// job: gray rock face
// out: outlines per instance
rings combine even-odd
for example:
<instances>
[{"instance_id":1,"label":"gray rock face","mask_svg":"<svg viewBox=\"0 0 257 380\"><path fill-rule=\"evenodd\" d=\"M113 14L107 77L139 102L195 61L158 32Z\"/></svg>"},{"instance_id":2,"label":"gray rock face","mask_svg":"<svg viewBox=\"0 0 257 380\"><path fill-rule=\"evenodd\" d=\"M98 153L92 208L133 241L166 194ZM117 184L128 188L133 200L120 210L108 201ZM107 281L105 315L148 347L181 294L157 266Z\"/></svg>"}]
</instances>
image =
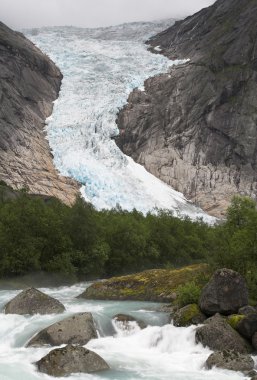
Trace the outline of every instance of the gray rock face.
<instances>
[{"instance_id":1,"label":"gray rock face","mask_svg":"<svg viewBox=\"0 0 257 380\"><path fill-rule=\"evenodd\" d=\"M36 363L39 371L47 374L52 376L59 377L68 375L72 373L90 373L99 371L108 370L109 368L108 364L101 357L95 353L83 347L79 346L67 345L66 347L52 350L52 351Z\"/></svg>"},{"instance_id":2,"label":"gray rock face","mask_svg":"<svg viewBox=\"0 0 257 380\"><path fill-rule=\"evenodd\" d=\"M119 147L153 174L183 193L210 213L216 216L222 216L232 196L237 193L257 197L257 178L256 174L257 156L256 142L257 134L256 84L257 80L257 38L256 34L257 22L256 16L257 6L256 1L244 0L219 0L213 5L182 21L177 22L174 26L149 40L149 45L153 47L160 46L162 53L172 59L191 59L188 63L172 68L169 73L152 78L145 82L145 91L133 90L128 99L128 103L118 115L117 121L120 132L117 142Z\"/></svg>"},{"instance_id":3,"label":"gray rock face","mask_svg":"<svg viewBox=\"0 0 257 380\"><path fill-rule=\"evenodd\" d=\"M204 325L196 329L196 333L195 337L196 343L200 343L204 346L206 346L215 351L229 350L233 350L236 352L244 354L249 353L251 349L250 345L228 324L224 318L223 318L218 314L206 320Z\"/></svg>"},{"instance_id":4,"label":"gray rock face","mask_svg":"<svg viewBox=\"0 0 257 380\"><path fill-rule=\"evenodd\" d=\"M199 301L199 305L201 310L207 315L213 315L217 313L227 315L237 313L238 309L248 304L248 292L246 283L243 277L238 273L232 270L224 268L216 271L213 276L209 282L202 291Z\"/></svg>"},{"instance_id":5,"label":"gray rock face","mask_svg":"<svg viewBox=\"0 0 257 380\"><path fill-rule=\"evenodd\" d=\"M83 345L87 344L89 340L97 338L97 333L94 324L93 318L91 313L79 313L81 314L74 315L52 325L39 332L37 335L30 340L27 346L40 346L45 345L58 346L62 344L78 344Z\"/></svg>"},{"instance_id":6,"label":"gray rock face","mask_svg":"<svg viewBox=\"0 0 257 380\"><path fill-rule=\"evenodd\" d=\"M214 353L209 356L206 362L206 366L209 370L210 369L215 366L216 367L225 369L229 370L247 372L253 370L254 366L254 361L251 357L250 355L243 355L231 350L232 351L223 350L225 351L219 351Z\"/></svg>"},{"instance_id":7,"label":"gray rock face","mask_svg":"<svg viewBox=\"0 0 257 380\"><path fill-rule=\"evenodd\" d=\"M15 189L19 189L25 187L32 193L54 196L69 204L73 202L78 192L78 186L75 181L60 176L54 167L49 146L45 137L44 126L45 119L52 113L53 101L58 97L62 75L53 62L20 33L15 32L0 22L0 179Z\"/></svg>"},{"instance_id":8,"label":"gray rock face","mask_svg":"<svg viewBox=\"0 0 257 380\"><path fill-rule=\"evenodd\" d=\"M21 292L16 297L6 304L5 309L5 314L19 314L23 315L28 314L32 315L35 314L45 314L60 313L64 311L65 307L61 303L61 302L49 296L34 288L28 288Z\"/></svg>"}]
</instances>

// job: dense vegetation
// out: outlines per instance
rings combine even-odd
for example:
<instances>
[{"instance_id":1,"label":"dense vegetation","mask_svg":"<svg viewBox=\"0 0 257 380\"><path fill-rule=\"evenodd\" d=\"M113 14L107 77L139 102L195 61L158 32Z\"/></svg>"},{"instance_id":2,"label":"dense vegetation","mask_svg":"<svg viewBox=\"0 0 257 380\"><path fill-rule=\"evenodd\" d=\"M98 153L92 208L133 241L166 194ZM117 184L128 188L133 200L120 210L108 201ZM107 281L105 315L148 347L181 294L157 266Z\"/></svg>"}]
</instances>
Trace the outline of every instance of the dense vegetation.
<instances>
[{"instance_id":1,"label":"dense vegetation","mask_svg":"<svg viewBox=\"0 0 257 380\"><path fill-rule=\"evenodd\" d=\"M14 276L39 271L61 273L80 279L85 279L133 272L151 268L170 268L200 262L208 262L215 267L225 266L237 270L247 277L253 288L257 276L257 213L254 201L247 198L235 197L227 214L227 221L214 227L208 226L201 221L193 222L188 219L183 220L173 217L171 212L160 211L155 215L149 214L145 216L136 211L128 212L120 209L96 211L93 206L79 199L71 209L55 199L32 196L23 191L16 193L3 184L0 187L0 277Z\"/></svg>"}]
</instances>

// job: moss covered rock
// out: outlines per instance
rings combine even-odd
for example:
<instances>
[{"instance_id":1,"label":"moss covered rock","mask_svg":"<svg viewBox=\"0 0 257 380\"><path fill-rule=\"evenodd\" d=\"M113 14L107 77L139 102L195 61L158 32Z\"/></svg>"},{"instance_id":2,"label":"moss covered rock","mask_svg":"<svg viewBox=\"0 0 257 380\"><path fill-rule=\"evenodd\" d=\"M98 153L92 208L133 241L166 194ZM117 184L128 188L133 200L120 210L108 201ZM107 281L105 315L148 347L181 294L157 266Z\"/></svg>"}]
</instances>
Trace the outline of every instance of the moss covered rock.
<instances>
[{"instance_id":1,"label":"moss covered rock","mask_svg":"<svg viewBox=\"0 0 257 380\"><path fill-rule=\"evenodd\" d=\"M174 326L180 327L184 327L189 326L193 324L196 325L204 322L206 318L206 317L200 310L197 304L191 304L182 308L175 312L173 316L173 322Z\"/></svg>"},{"instance_id":2,"label":"moss covered rock","mask_svg":"<svg viewBox=\"0 0 257 380\"><path fill-rule=\"evenodd\" d=\"M228 322L230 326L236 330L237 330L238 325L241 320L245 318L245 315L237 314L233 314L228 317Z\"/></svg>"},{"instance_id":3,"label":"moss covered rock","mask_svg":"<svg viewBox=\"0 0 257 380\"><path fill-rule=\"evenodd\" d=\"M87 299L134 300L164 302L170 302L176 300L176 292L179 286L188 282L193 281L197 283L208 273L208 266L205 264L199 264L177 269L167 269L149 270L136 274L112 278L104 281L94 283L83 292L79 297Z\"/></svg>"}]
</instances>

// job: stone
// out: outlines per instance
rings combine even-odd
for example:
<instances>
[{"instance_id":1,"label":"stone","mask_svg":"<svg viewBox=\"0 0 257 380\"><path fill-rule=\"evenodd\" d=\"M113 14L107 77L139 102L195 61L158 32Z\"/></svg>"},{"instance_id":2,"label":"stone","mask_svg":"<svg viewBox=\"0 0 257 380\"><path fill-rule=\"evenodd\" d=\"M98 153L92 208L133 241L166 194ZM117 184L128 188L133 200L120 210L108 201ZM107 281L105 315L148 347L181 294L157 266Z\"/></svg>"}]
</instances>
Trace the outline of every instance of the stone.
<instances>
[{"instance_id":1,"label":"stone","mask_svg":"<svg viewBox=\"0 0 257 380\"><path fill-rule=\"evenodd\" d=\"M242 320L240 320L237 326L237 330L240 334L246 338L251 340L251 339L255 332L257 332L257 313L255 312L254 314L250 314L245 316Z\"/></svg>"},{"instance_id":2,"label":"stone","mask_svg":"<svg viewBox=\"0 0 257 380\"><path fill-rule=\"evenodd\" d=\"M121 324L126 328L129 328L129 322L134 322L142 329L146 328L148 326L141 320L139 320L129 315L123 314L118 314L113 317L113 318L115 321Z\"/></svg>"},{"instance_id":3,"label":"stone","mask_svg":"<svg viewBox=\"0 0 257 380\"><path fill-rule=\"evenodd\" d=\"M91 313L80 313L64 319L64 320L57 322L39 332L39 333L30 340L27 346L40 346L45 345L58 346L64 344L75 344L84 345L88 343L91 339L97 339L97 333L94 324L93 318Z\"/></svg>"},{"instance_id":4,"label":"stone","mask_svg":"<svg viewBox=\"0 0 257 380\"><path fill-rule=\"evenodd\" d=\"M234 314L229 316L228 316L227 320L229 324L233 329L237 330L239 322L246 317L245 316L245 315L238 314Z\"/></svg>"},{"instance_id":5,"label":"stone","mask_svg":"<svg viewBox=\"0 0 257 380\"><path fill-rule=\"evenodd\" d=\"M117 122L120 132L116 142L123 152L131 157L154 175L185 195L188 199L197 204L207 212L218 217L223 217L233 195L238 194L252 196L255 200L257 196L256 165L257 159L255 143L257 138L256 83L257 79L256 20L257 5L255 1L243 0L218 0L213 5L177 23L149 40L149 49L153 52L158 45L161 53L171 59L191 59L182 65L173 66L168 73L159 75L145 81L144 92L136 89L129 95L128 102L118 114Z\"/></svg>"},{"instance_id":6,"label":"stone","mask_svg":"<svg viewBox=\"0 0 257 380\"><path fill-rule=\"evenodd\" d=\"M189 304L191 305L187 305L180 309L175 312L173 316L173 322L174 326L179 327L186 327L191 325L195 325L203 323L206 319L206 316L202 313L197 304Z\"/></svg>"},{"instance_id":7,"label":"stone","mask_svg":"<svg viewBox=\"0 0 257 380\"><path fill-rule=\"evenodd\" d=\"M74 180L61 176L54 166L53 158L44 129L46 118L50 116L53 108L53 102L58 96L61 84L62 74L55 64L32 43L20 33L13 31L0 22L0 174L0 179L4 181L15 190L25 188L31 193L57 197L62 201L70 205L74 203L79 191L79 184Z\"/></svg>"},{"instance_id":8,"label":"stone","mask_svg":"<svg viewBox=\"0 0 257 380\"><path fill-rule=\"evenodd\" d=\"M257 332L255 332L252 337L252 343L253 347L257 352Z\"/></svg>"},{"instance_id":9,"label":"stone","mask_svg":"<svg viewBox=\"0 0 257 380\"><path fill-rule=\"evenodd\" d=\"M206 346L215 351L229 350L233 350L239 353L246 354L252 351L251 347L248 342L235 331L221 315L217 314L216 315L206 320L203 326L196 328L195 340L197 344L201 343L205 348Z\"/></svg>"},{"instance_id":10,"label":"stone","mask_svg":"<svg viewBox=\"0 0 257 380\"><path fill-rule=\"evenodd\" d=\"M83 347L79 346L67 345L66 347L62 348L55 349L51 351L44 357L35 363L39 371L48 374L48 375L58 377L70 375L72 373L91 373L101 371L108 370L109 368L108 364L97 354Z\"/></svg>"},{"instance_id":11,"label":"stone","mask_svg":"<svg viewBox=\"0 0 257 380\"><path fill-rule=\"evenodd\" d=\"M246 282L242 276L238 273L232 270L224 268L216 271L211 279L208 283L203 289L200 296L199 302L199 306L203 313L207 315L213 315L219 313L226 315L233 314L237 313L238 309L248 304L248 292Z\"/></svg>"},{"instance_id":12,"label":"stone","mask_svg":"<svg viewBox=\"0 0 257 380\"><path fill-rule=\"evenodd\" d=\"M37 289L33 288L29 288L24 290L15 297L5 305L5 314L19 314L23 315L28 314L32 315L35 314L45 314L62 313L65 309L61 302L45 294Z\"/></svg>"},{"instance_id":13,"label":"stone","mask_svg":"<svg viewBox=\"0 0 257 380\"><path fill-rule=\"evenodd\" d=\"M216 367L229 370L245 372L245 371L248 372L254 369L254 361L251 357L250 355L241 354L232 350L224 350L222 351L218 351L214 353L209 356L206 362L206 367L207 369L211 369L212 367Z\"/></svg>"},{"instance_id":14,"label":"stone","mask_svg":"<svg viewBox=\"0 0 257 380\"><path fill-rule=\"evenodd\" d=\"M248 305L246 306L245 306L241 308L238 310L238 314L243 315L247 315L257 313L257 309L255 307Z\"/></svg>"}]
</instances>

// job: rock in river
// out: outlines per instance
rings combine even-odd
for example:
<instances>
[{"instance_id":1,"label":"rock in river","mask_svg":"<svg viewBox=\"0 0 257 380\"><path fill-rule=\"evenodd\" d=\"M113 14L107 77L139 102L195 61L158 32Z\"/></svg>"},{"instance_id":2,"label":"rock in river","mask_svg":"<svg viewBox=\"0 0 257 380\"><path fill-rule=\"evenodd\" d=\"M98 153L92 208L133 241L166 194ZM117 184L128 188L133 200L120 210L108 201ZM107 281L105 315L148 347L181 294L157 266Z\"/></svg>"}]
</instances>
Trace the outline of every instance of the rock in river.
<instances>
[{"instance_id":1,"label":"rock in river","mask_svg":"<svg viewBox=\"0 0 257 380\"><path fill-rule=\"evenodd\" d=\"M34 364L38 365L37 366L39 371L47 374L52 376L59 377L68 375L72 373L90 373L99 371L108 370L109 368L108 364L97 354L83 347L79 346L67 345L66 347L62 348L55 349L51 351L44 357Z\"/></svg>"},{"instance_id":2,"label":"rock in river","mask_svg":"<svg viewBox=\"0 0 257 380\"><path fill-rule=\"evenodd\" d=\"M219 351L214 353L209 356L206 362L206 367L210 370L213 366L229 370L239 371L246 372L253 370L254 366L254 361L251 357L250 355L240 354L232 350L226 351L228 350L223 350L225 351Z\"/></svg>"},{"instance_id":3,"label":"rock in river","mask_svg":"<svg viewBox=\"0 0 257 380\"><path fill-rule=\"evenodd\" d=\"M206 320L204 326L197 328L195 338L197 343L201 343L206 346L215 351L228 350L233 350L239 353L245 354L251 351L250 345L229 325L227 321L218 314Z\"/></svg>"},{"instance_id":4,"label":"rock in river","mask_svg":"<svg viewBox=\"0 0 257 380\"><path fill-rule=\"evenodd\" d=\"M53 298L34 288L29 288L24 290L20 293L14 298L6 304L5 309L5 314L31 314L29 315L38 314L47 314L60 313L64 311L65 309L61 302Z\"/></svg>"},{"instance_id":5,"label":"rock in river","mask_svg":"<svg viewBox=\"0 0 257 380\"><path fill-rule=\"evenodd\" d=\"M206 320L206 316L201 312L197 304L189 304L178 310L174 313L173 318L173 322L174 326L179 327L184 327L189 326L193 324L197 325L202 323Z\"/></svg>"},{"instance_id":6,"label":"rock in river","mask_svg":"<svg viewBox=\"0 0 257 380\"><path fill-rule=\"evenodd\" d=\"M123 314L118 314L114 316L113 319L120 324L126 329L129 329L129 322L133 322L137 324L141 329L143 329L147 327L145 323L141 320L139 320L129 315Z\"/></svg>"},{"instance_id":7,"label":"rock in river","mask_svg":"<svg viewBox=\"0 0 257 380\"><path fill-rule=\"evenodd\" d=\"M83 345L87 344L89 340L97 338L97 333L94 324L93 318L91 313L80 313L69 317L61 321L55 323L41 331L34 337L30 340L27 346L38 346L45 345L58 346L62 344L78 344Z\"/></svg>"},{"instance_id":8,"label":"rock in river","mask_svg":"<svg viewBox=\"0 0 257 380\"><path fill-rule=\"evenodd\" d=\"M199 304L200 308L204 314L209 315L213 315L217 313L227 315L235 313L242 307L248 305L248 292L246 283L243 277L238 273L232 270L223 268L216 271L213 276L209 282L204 288L202 292L200 297Z\"/></svg>"}]
</instances>

